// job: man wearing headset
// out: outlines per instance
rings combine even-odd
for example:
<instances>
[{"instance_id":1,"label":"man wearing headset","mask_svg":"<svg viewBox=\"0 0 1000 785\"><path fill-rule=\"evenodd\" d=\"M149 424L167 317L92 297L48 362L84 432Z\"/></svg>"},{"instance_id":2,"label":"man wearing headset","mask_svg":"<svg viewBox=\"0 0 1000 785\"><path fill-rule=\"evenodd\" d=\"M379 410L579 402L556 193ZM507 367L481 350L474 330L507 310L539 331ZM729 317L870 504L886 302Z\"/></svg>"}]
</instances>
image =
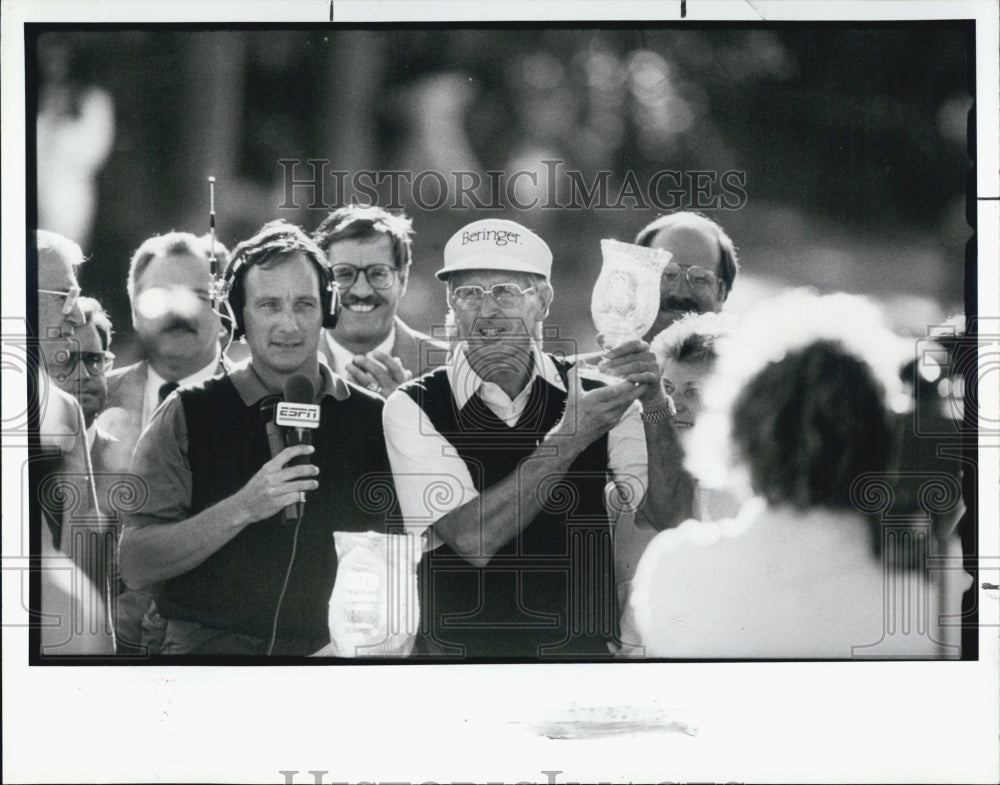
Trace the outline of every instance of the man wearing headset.
<instances>
[{"instance_id":1,"label":"man wearing headset","mask_svg":"<svg viewBox=\"0 0 1000 785\"><path fill-rule=\"evenodd\" d=\"M221 377L173 392L156 412L137 445L131 469L148 483L148 498L138 511L128 516L120 550L122 576L130 586L152 585L160 613L168 620L162 654L307 655L328 644L328 604L337 570L333 531L384 530L385 510L363 505L365 481L386 478L388 462L381 433L381 398L336 376L318 360L317 347L322 329L334 327L339 305L328 262L322 252L298 227L276 220L236 247L226 273L227 298L239 335L245 335L251 358ZM284 446L267 417L291 377L301 375L310 380L321 415L310 445ZM287 520L286 508L293 509L304 493L306 500L297 519Z\"/></svg>"}]
</instances>

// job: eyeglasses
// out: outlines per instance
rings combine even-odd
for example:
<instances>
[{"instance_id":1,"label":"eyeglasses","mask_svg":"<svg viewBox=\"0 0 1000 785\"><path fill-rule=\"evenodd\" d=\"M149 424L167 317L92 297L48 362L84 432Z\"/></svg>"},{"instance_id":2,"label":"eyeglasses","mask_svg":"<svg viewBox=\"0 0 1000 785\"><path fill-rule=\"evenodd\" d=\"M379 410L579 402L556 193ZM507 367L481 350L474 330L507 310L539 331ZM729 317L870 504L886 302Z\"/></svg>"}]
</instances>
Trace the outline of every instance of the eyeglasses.
<instances>
[{"instance_id":1,"label":"eyeglasses","mask_svg":"<svg viewBox=\"0 0 1000 785\"><path fill-rule=\"evenodd\" d=\"M718 279L715 273L705 268L695 265L683 267L674 262L669 262L664 269L663 277L668 283L673 284L677 283L681 275L684 275L689 285L693 289L706 290L711 289L717 285Z\"/></svg>"},{"instance_id":2,"label":"eyeglasses","mask_svg":"<svg viewBox=\"0 0 1000 785\"><path fill-rule=\"evenodd\" d=\"M72 286L68 291L48 290L40 289L36 290L41 294L47 294L65 298L65 301L62 310L63 315L68 315L72 313L82 292L79 286Z\"/></svg>"},{"instance_id":3,"label":"eyeglasses","mask_svg":"<svg viewBox=\"0 0 1000 785\"><path fill-rule=\"evenodd\" d=\"M50 370L58 381L63 381L74 373L79 363L82 362L88 373L92 376L102 376L112 368L115 356L111 351L94 352L82 351L73 351L62 349L56 352L54 361L50 366Z\"/></svg>"},{"instance_id":4,"label":"eyeglasses","mask_svg":"<svg viewBox=\"0 0 1000 785\"><path fill-rule=\"evenodd\" d=\"M514 308L520 305L524 299L524 295L534 290L534 286L521 289L516 283L498 283L487 289L477 285L469 285L456 287L452 292L452 298L456 307L462 310L472 310L480 308L483 304L486 294L489 293L492 298L500 307L505 309Z\"/></svg>"},{"instance_id":5,"label":"eyeglasses","mask_svg":"<svg viewBox=\"0 0 1000 785\"><path fill-rule=\"evenodd\" d=\"M332 267L332 274L335 282L341 290L352 287L358 278L359 273L363 273L367 281L372 288L379 290L389 289L395 282L398 272L397 268L384 264L376 264L361 268L348 264L337 264Z\"/></svg>"}]
</instances>

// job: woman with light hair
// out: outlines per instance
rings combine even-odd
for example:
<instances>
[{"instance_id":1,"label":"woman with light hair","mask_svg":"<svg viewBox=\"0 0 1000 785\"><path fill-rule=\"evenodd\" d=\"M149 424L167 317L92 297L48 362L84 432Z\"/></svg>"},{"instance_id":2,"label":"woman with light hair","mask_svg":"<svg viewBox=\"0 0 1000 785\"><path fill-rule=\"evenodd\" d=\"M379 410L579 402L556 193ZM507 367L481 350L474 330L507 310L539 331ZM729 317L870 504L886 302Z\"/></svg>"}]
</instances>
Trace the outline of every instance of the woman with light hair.
<instances>
[{"instance_id":1,"label":"woman with light hair","mask_svg":"<svg viewBox=\"0 0 1000 785\"><path fill-rule=\"evenodd\" d=\"M705 409L691 433L686 464L700 482L712 486L736 482L754 493L735 518L712 523L690 521L656 536L642 556L632 586L625 626L636 633L646 656L689 658L929 658L958 657L957 629L938 626L941 615L959 612L961 585L945 596L925 565L930 554L961 556L956 538L939 545L921 527L897 527L889 514L892 480L892 414L904 405L897 372L907 347L887 329L877 308L861 297L794 291L763 305L741 321L739 333L719 342L716 370L705 390ZM899 558L904 551L923 553L922 558Z\"/></svg>"},{"instance_id":2,"label":"woman with light hair","mask_svg":"<svg viewBox=\"0 0 1000 785\"><path fill-rule=\"evenodd\" d=\"M657 335L650 344L650 350L657 359L665 391L673 400L676 411L673 421L681 431L691 428L702 407L702 391L704 383L713 370L717 356L715 346L718 340L730 333L734 326L733 318L717 313L708 312L700 314L692 313L685 316Z\"/></svg>"},{"instance_id":3,"label":"woman with light hair","mask_svg":"<svg viewBox=\"0 0 1000 785\"><path fill-rule=\"evenodd\" d=\"M615 570L620 607L625 607L631 581L642 553L659 530L670 528L689 518L704 520L735 513L739 506L727 490L701 488L692 476L683 468L685 445L702 408L702 392L706 381L714 369L716 358L715 344L734 329L735 322L731 317L712 312L701 314L691 313L673 323L654 338L650 346L659 366L662 386L674 405L673 427L663 437L671 441L666 452L673 464L673 497L668 518L656 529L639 525L627 510L617 516L615 524Z\"/></svg>"}]
</instances>

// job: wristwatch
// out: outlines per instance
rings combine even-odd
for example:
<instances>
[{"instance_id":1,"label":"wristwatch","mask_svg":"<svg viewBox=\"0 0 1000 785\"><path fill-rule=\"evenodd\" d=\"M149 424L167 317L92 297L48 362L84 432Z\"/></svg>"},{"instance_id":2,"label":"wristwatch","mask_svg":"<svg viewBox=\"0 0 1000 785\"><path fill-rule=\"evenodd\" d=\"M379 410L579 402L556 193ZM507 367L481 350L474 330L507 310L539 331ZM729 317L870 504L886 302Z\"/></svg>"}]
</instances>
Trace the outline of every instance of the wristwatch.
<instances>
[{"instance_id":1,"label":"wristwatch","mask_svg":"<svg viewBox=\"0 0 1000 785\"><path fill-rule=\"evenodd\" d=\"M641 414L641 420L646 423L662 423L672 421L673 417L673 414L670 409L666 408L649 412L643 411Z\"/></svg>"},{"instance_id":2,"label":"wristwatch","mask_svg":"<svg viewBox=\"0 0 1000 785\"><path fill-rule=\"evenodd\" d=\"M641 415L642 421L648 423L662 423L671 421L676 413L676 408L671 398L667 396L663 407L652 410L642 410Z\"/></svg>"}]
</instances>

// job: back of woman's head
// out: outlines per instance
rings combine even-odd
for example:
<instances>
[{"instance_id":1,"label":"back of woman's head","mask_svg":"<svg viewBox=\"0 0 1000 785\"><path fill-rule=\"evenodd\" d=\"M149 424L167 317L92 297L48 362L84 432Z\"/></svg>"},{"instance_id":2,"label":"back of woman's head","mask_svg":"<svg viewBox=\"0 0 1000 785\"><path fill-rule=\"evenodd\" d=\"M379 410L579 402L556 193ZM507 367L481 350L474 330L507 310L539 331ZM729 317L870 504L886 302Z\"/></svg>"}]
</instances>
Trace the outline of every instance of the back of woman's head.
<instances>
[{"instance_id":1,"label":"back of woman's head","mask_svg":"<svg viewBox=\"0 0 1000 785\"><path fill-rule=\"evenodd\" d=\"M732 437L735 450L749 472L752 488L774 505L787 504L802 509L811 507L852 508L850 489L856 478L868 472L884 472L887 467L891 437L883 390L868 365L836 341L819 340L764 367L739 393L732 410Z\"/></svg>"},{"instance_id":2,"label":"back of woman's head","mask_svg":"<svg viewBox=\"0 0 1000 785\"><path fill-rule=\"evenodd\" d=\"M689 437L686 465L705 486L749 486L773 505L786 504L799 508L814 507L852 508L850 487L861 474L886 472L891 446L890 405L898 402L901 389L897 372L904 345L887 327L880 310L865 298L846 294L818 295L808 290L794 290L762 303L741 319L738 329L718 342L716 370L704 389L705 407Z\"/></svg>"}]
</instances>

